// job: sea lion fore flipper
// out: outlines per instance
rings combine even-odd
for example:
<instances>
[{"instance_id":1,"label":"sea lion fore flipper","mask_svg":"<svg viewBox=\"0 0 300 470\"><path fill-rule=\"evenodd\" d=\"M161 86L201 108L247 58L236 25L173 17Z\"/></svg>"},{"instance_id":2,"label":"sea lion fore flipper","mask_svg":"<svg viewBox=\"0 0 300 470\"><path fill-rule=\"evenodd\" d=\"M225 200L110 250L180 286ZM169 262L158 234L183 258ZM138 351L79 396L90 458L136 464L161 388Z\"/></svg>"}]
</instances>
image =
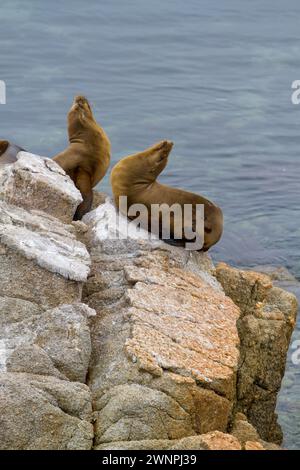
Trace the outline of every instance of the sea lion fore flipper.
<instances>
[{"instance_id":1,"label":"sea lion fore flipper","mask_svg":"<svg viewBox=\"0 0 300 470\"><path fill-rule=\"evenodd\" d=\"M79 205L74 216L74 220L81 220L84 215L91 210L92 205L93 201L93 193L92 189L91 178L89 174L83 170L79 169L76 175L75 180L75 184L81 193L83 198L83 202Z\"/></svg>"}]
</instances>

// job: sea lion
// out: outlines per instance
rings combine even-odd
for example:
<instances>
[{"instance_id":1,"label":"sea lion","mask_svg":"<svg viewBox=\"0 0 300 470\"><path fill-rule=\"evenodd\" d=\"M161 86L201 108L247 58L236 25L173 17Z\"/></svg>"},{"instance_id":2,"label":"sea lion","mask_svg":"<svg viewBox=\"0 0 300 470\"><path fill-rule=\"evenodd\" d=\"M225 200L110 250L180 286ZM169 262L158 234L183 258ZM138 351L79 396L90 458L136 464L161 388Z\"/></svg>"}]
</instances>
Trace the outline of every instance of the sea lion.
<instances>
[{"instance_id":1,"label":"sea lion","mask_svg":"<svg viewBox=\"0 0 300 470\"><path fill-rule=\"evenodd\" d=\"M68 115L68 121L69 147L61 153L55 156L54 160L65 170L81 193L83 198L83 202L78 207L73 220L79 220L91 209L93 200L93 187L97 185L105 175L108 169L110 162L110 142L105 132L97 123L95 119L90 105L87 99L83 96L76 96Z\"/></svg>"},{"instance_id":2,"label":"sea lion","mask_svg":"<svg viewBox=\"0 0 300 470\"><path fill-rule=\"evenodd\" d=\"M6 140L0 140L0 166L11 164L15 163L17 160L17 154L22 151L26 151L24 149Z\"/></svg>"},{"instance_id":3,"label":"sea lion","mask_svg":"<svg viewBox=\"0 0 300 470\"><path fill-rule=\"evenodd\" d=\"M181 189L176 189L159 183L155 180L167 165L169 155L174 143L167 141L162 141L142 152L127 157L118 162L111 171L111 181L113 193L116 205L120 210L119 200L120 196L127 196L127 201L128 207L138 203L146 206L150 215L151 213L151 205L156 204L167 204L169 207L177 203L185 211L184 205L189 204L192 209L192 215L191 222L193 233L196 233L196 205L204 205L204 234L202 234L202 248L198 251L206 251L213 245L218 242L221 237L223 229L223 217L221 209L204 197ZM181 243L175 240L178 244L184 244L191 239L185 237L184 227L180 225L182 237ZM171 220L171 239L174 238L174 229L176 222L175 215ZM147 222L147 228L149 231L151 214ZM159 227L159 235L161 235L161 227ZM180 224L184 224L180 217Z\"/></svg>"}]
</instances>

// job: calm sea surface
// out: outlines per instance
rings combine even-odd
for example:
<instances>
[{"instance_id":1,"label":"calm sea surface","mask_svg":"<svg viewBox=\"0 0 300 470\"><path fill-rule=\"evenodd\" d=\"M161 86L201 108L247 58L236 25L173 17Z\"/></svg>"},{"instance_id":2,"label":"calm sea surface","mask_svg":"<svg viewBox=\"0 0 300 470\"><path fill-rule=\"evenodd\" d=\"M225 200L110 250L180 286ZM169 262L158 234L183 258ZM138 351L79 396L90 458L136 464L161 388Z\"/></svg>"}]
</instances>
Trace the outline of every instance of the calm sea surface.
<instances>
[{"instance_id":1,"label":"calm sea surface","mask_svg":"<svg viewBox=\"0 0 300 470\"><path fill-rule=\"evenodd\" d=\"M90 1L78 0L0 0L0 80L5 80L7 87L7 105L0 105L0 137L13 140L34 153L51 156L67 146L66 115L75 94L86 94L94 106L96 117L109 134L113 145L113 163L127 154L141 150L161 139L172 139L175 144L168 166L161 178L164 183L203 193L221 206L225 214L225 232L222 242L210 252L216 260L223 260L239 266L270 264L287 266L300 280L300 207L300 107L291 104L291 83L300 77L299 59L300 55L300 0L253 0L249 2L238 0L217 1L207 0L130 0ZM278 406L279 417L285 433L285 446L300 449L300 366L293 365L290 358ZM110 191L107 176L99 189ZM293 338L300 339L299 328ZM300 298L300 289L295 288Z\"/></svg>"}]
</instances>

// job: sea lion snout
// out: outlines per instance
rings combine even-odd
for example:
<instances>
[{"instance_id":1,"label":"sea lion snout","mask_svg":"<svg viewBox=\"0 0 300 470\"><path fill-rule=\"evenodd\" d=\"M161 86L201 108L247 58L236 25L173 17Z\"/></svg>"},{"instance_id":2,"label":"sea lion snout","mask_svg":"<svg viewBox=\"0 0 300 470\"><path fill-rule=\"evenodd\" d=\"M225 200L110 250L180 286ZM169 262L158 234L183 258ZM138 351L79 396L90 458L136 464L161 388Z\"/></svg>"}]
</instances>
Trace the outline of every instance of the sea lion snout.
<instances>
[{"instance_id":1,"label":"sea lion snout","mask_svg":"<svg viewBox=\"0 0 300 470\"><path fill-rule=\"evenodd\" d=\"M153 150L155 150L161 152L162 155L167 156L168 156L172 149L174 144L172 143L174 142L165 140L160 142L154 146Z\"/></svg>"},{"instance_id":2,"label":"sea lion snout","mask_svg":"<svg viewBox=\"0 0 300 470\"><path fill-rule=\"evenodd\" d=\"M83 111L87 110L91 111L91 107L87 98L81 95L79 95L74 98L73 104L70 111L77 111L78 109L82 109Z\"/></svg>"},{"instance_id":3,"label":"sea lion snout","mask_svg":"<svg viewBox=\"0 0 300 470\"><path fill-rule=\"evenodd\" d=\"M74 104L78 104L80 106L84 106L86 104L90 105L89 104L89 103L86 97L82 95L79 95L74 98Z\"/></svg>"},{"instance_id":4,"label":"sea lion snout","mask_svg":"<svg viewBox=\"0 0 300 470\"><path fill-rule=\"evenodd\" d=\"M173 147L173 142L165 140L158 143L148 149L145 153L145 155L158 164L162 163L163 161L167 160L168 157Z\"/></svg>"},{"instance_id":5,"label":"sea lion snout","mask_svg":"<svg viewBox=\"0 0 300 470\"><path fill-rule=\"evenodd\" d=\"M222 235L223 231L223 214L221 209L217 206L209 202L206 207L206 211L207 215L205 216L204 229L204 243L203 247L201 251L207 252L209 248L217 243L220 239Z\"/></svg>"}]
</instances>

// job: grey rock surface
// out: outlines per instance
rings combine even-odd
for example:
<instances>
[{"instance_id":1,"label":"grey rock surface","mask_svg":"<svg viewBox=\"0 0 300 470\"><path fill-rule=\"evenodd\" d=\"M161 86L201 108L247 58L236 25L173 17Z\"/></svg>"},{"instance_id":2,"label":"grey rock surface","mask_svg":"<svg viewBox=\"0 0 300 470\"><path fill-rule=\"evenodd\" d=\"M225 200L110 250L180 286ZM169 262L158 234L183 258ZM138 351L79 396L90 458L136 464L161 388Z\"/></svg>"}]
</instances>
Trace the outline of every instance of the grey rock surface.
<instances>
[{"instance_id":1,"label":"grey rock surface","mask_svg":"<svg viewBox=\"0 0 300 470\"><path fill-rule=\"evenodd\" d=\"M12 165L7 165L0 168L0 198L9 203L23 208L29 210L38 210L58 218L66 223L70 223L73 219L77 206L83 201L80 193L74 185L72 181L58 164L49 158L42 157L25 152L20 152L17 157L18 159L16 163Z\"/></svg>"},{"instance_id":2,"label":"grey rock surface","mask_svg":"<svg viewBox=\"0 0 300 470\"><path fill-rule=\"evenodd\" d=\"M34 342L48 354L56 368L65 376L70 380L85 383L91 354L91 343L89 323L89 318L95 315L95 311L84 304L74 304L70 305L63 305L53 310L48 310L40 317L35 326L35 338Z\"/></svg>"},{"instance_id":3,"label":"grey rock surface","mask_svg":"<svg viewBox=\"0 0 300 470\"><path fill-rule=\"evenodd\" d=\"M32 211L30 212L4 202L0 200L0 242L1 250L0 255L5 252L5 249L10 250L16 255L20 255L42 268L71 280L82 282L86 280L89 271L90 261L89 255L84 245L76 239L74 226L63 224L56 219L40 212Z\"/></svg>"},{"instance_id":4,"label":"grey rock surface","mask_svg":"<svg viewBox=\"0 0 300 470\"><path fill-rule=\"evenodd\" d=\"M68 378L61 373L54 365L51 359L47 353L41 348L36 345L23 343L15 349L12 353L8 358L6 362L6 370L9 372L14 372L34 374L46 376L51 376L56 377L60 379L68 381Z\"/></svg>"},{"instance_id":5,"label":"grey rock surface","mask_svg":"<svg viewBox=\"0 0 300 470\"><path fill-rule=\"evenodd\" d=\"M89 388L85 385L72 383L60 380L54 377L13 373L0 374L0 450L7 450L87 450L91 448L93 436L93 427L91 423L91 404Z\"/></svg>"}]
</instances>

